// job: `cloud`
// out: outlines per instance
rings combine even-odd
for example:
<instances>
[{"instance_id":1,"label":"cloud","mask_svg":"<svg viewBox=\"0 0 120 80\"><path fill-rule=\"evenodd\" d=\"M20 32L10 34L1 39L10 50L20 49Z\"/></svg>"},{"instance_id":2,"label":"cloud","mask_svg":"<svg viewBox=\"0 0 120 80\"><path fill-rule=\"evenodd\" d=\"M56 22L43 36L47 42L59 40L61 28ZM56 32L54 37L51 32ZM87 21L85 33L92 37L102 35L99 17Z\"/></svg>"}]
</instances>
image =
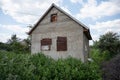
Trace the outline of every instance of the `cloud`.
<instances>
[{"instance_id":1,"label":"cloud","mask_svg":"<svg viewBox=\"0 0 120 80\"><path fill-rule=\"evenodd\" d=\"M43 15L45 11L49 8L52 3L54 3L58 6L59 6L64 10L70 14L71 14L67 7L68 6L63 6L62 2L63 4L62 0L34 0L36 1L32 0L0 0L0 8L3 12L3 13L12 17L15 21L20 23L21 24L23 25L3 25L1 22L0 27L1 28L0 37L3 37L1 38L0 39L0 41L5 42L9 39L10 39L11 35L13 34L17 34L17 36L23 39L27 37L28 36L24 33L28 32L28 28L24 28L26 24L30 24L32 25L36 23L41 16L42 15Z\"/></svg>"},{"instance_id":2,"label":"cloud","mask_svg":"<svg viewBox=\"0 0 120 80\"><path fill-rule=\"evenodd\" d=\"M18 33L19 30L20 32L21 33L22 33L29 30L27 29L29 28L23 28L19 26L21 25L2 25L2 29L3 28L8 31Z\"/></svg>"},{"instance_id":3,"label":"cloud","mask_svg":"<svg viewBox=\"0 0 120 80\"><path fill-rule=\"evenodd\" d=\"M119 34L120 34L120 19L115 19L115 20L103 22L96 22L96 24L94 25L89 25L91 29L92 33L91 31L93 39L94 40L98 40L100 35L106 34L105 33L110 31L115 32Z\"/></svg>"},{"instance_id":4,"label":"cloud","mask_svg":"<svg viewBox=\"0 0 120 80\"><path fill-rule=\"evenodd\" d=\"M60 8L69 14L72 15L72 14L69 10L67 6L63 6L65 7L61 6Z\"/></svg>"},{"instance_id":5,"label":"cloud","mask_svg":"<svg viewBox=\"0 0 120 80\"><path fill-rule=\"evenodd\" d=\"M116 14L120 14L120 3L119 5L120 1L120 0L113 0L101 1L101 3L98 3L97 0L88 0L87 3L86 2L80 10L80 12L75 16L79 19L83 18L81 19L87 18L98 19L105 16L111 16Z\"/></svg>"},{"instance_id":6,"label":"cloud","mask_svg":"<svg viewBox=\"0 0 120 80\"><path fill-rule=\"evenodd\" d=\"M3 33L0 33L0 38L1 36L0 41L1 42L7 42L8 38L9 40L10 38L9 34L5 33L7 34Z\"/></svg>"},{"instance_id":7,"label":"cloud","mask_svg":"<svg viewBox=\"0 0 120 80\"><path fill-rule=\"evenodd\" d=\"M84 4L83 0L69 0L73 3L77 3Z\"/></svg>"},{"instance_id":8,"label":"cloud","mask_svg":"<svg viewBox=\"0 0 120 80\"><path fill-rule=\"evenodd\" d=\"M26 31L27 33L29 30L29 28L25 27L27 28L22 27L19 25L4 25L0 24L1 31L0 34L1 39L0 37L0 42L6 42L9 38L10 40L11 35L16 34L19 38L23 39L27 37Z\"/></svg>"},{"instance_id":9,"label":"cloud","mask_svg":"<svg viewBox=\"0 0 120 80\"><path fill-rule=\"evenodd\" d=\"M63 1L61 0L34 0L36 1L32 0L0 0L0 5L1 3L0 7L4 13L5 14L9 15L18 22L23 23L32 24L30 23L35 23L46 10L52 3L54 3L58 5Z\"/></svg>"}]
</instances>

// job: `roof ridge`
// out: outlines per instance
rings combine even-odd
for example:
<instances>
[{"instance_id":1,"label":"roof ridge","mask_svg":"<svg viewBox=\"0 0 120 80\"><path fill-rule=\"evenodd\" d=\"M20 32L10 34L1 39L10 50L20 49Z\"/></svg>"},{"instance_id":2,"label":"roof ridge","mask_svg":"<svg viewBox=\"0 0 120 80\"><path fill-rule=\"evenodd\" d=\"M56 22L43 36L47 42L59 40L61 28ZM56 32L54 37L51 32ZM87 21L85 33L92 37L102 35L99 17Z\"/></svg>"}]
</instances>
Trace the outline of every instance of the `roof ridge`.
<instances>
[{"instance_id":1,"label":"roof ridge","mask_svg":"<svg viewBox=\"0 0 120 80\"><path fill-rule=\"evenodd\" d=\"M57 4L52 3L52 6L56 7L58 9L64 13L75 21L79 24L86 28L86 29L90 29L88 27L77 19L72 16L61 8L56 5Z\"/></svg>"}]
</instances>

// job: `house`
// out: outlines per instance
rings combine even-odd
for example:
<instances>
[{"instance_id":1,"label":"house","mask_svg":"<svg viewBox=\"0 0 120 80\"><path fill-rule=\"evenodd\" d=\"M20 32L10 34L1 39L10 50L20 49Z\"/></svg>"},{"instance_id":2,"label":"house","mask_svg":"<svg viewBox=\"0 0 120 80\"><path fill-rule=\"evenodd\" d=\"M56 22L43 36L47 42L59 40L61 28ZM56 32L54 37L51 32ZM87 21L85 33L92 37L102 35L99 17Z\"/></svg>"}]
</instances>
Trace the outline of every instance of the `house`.
<instances>
[{"instance_id":1,"label":"house","mask_svg":"<svg viewBox=\"0 0 120 80\"><path fill-rule=\"evenodd\" d=\"M40 52L44 53L46 55L50 56L55 59L61 58L65 58L69 56L71 56L75 58L80 59L84 62L87 60L89 53L89 40L91 40L92 39L90 33L89 28L77 20L60 8L54 4L52 4L48 10L45 13L38 21L34 26L29 32L28 34L31 35L31 53L34 54Z\"/></svg>"}]
</instances>

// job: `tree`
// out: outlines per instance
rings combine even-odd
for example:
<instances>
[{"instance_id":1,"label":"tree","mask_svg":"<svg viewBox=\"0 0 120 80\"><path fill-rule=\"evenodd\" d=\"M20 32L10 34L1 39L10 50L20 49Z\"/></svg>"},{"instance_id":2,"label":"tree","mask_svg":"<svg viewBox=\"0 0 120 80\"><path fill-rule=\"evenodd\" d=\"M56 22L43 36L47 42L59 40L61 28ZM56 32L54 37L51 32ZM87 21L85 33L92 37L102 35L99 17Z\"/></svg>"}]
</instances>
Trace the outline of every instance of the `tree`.
<instances>
[{"instance_id":1,"label":"tree","mask_svg":"<svg viewBox=\"0 0 120 80\"><path fill-rule=\"evenodd\" d=\"M100 36L99 41L98 48L99 46L100 51L104 52L102 51L108 51L109 52L111 57L114 55L118 54L119 52L120 54L120 36L116 33L111 32L107 32L106 34Z\"/></svg>"},{"instance_id":2,"label":"tree","mask_svg":"<svg viewBox=\"0 0 120 80\"><path fill-rule=\"evenodd\" d=\"M0 50L10 51L14 51L12 50L16 48L17 47L13 48L13 44L14 45L20 41L19 37L18 39L16 35L17 34L13 34L9 40L8 39L7 43L4 43L0 42Z\"/></svg>"},{"instance_id":3,"label":"tree","mask_svg":"<svg viewBox=\"0 0 120 80\"><path fill-rule=\"evenodd\" d=\"M30 43L28 38L23 40L20 39L20 37L19 39L15 33L14 36L13 34L9 40L8 40L7 44L8 44L10 49L12 50L10 51L17 53L22 53L20 52L25 53L31 51L29 49L29 45Z\"/></svg>"},{"instance_id":4,"label":"tree","mask_svg":"<svg viewBox=\"0 0 120 80\"><path fill-rule=\"evenodd\" d=\"M10 49L9 44L4 43L0 42L0 50L9 51L11 51L11 47Z\"/></svg>"},{"instance_id":5,"label":"tree","mask_svg":"<svg viewBox=\"0 0 120 80\"><path fill-rule=\"evenodd\" d=\"M18 39L17 36L18 35L14 34L11 36L11 40L10 38L7 43L10 44L12 44L20 41L19 37Z\"/></svg>"},{"instance_id":6,"label":"tree","mask_svg":"<svg viewBox=\"0 0 120 80\"><path fill-rule=\"evenodd\" d=\"M93 41L93 45L89 46L94 49L98 49L99 41L95 40L97 41Z\"/></svg>"}]
</instances>

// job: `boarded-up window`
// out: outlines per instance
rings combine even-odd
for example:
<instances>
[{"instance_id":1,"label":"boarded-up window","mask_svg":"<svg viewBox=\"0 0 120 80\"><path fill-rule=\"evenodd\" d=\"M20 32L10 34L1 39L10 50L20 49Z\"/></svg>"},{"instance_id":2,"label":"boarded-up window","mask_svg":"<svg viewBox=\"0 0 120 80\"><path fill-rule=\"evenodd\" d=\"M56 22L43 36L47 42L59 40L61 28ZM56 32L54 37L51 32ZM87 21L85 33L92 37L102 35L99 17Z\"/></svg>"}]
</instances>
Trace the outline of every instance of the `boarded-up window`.
<instances>
[{"instance_id":1,"label":"boarded-up window","mask_svg":"<svg viewBox=\"0 0 120 80\"><path fill-rule=\"evenodd\" d=\"M48 38L45 38L41 40L41 50L44 51L49 51L51 48L52 40Z\"/></svg>"},{"instance_id":2,"label":"boarded-up window","mask_svg":"<svg viewBox=\"0 0 120 80\"><path fill-rule=\"evenodd\" d=\"M57 51L67 51L67 38L65 37L57 37Z\"/></svg>"},{"instance_id":3,"label":"boarded-up window","mask_svg":"<svg viewBox=\"0 0 120 80\"><path fill-rule=\"evenodd\" d=\"M51 14L51 22L53 22L57 21L57 14Z\"/></svg>"}]
</instances>

